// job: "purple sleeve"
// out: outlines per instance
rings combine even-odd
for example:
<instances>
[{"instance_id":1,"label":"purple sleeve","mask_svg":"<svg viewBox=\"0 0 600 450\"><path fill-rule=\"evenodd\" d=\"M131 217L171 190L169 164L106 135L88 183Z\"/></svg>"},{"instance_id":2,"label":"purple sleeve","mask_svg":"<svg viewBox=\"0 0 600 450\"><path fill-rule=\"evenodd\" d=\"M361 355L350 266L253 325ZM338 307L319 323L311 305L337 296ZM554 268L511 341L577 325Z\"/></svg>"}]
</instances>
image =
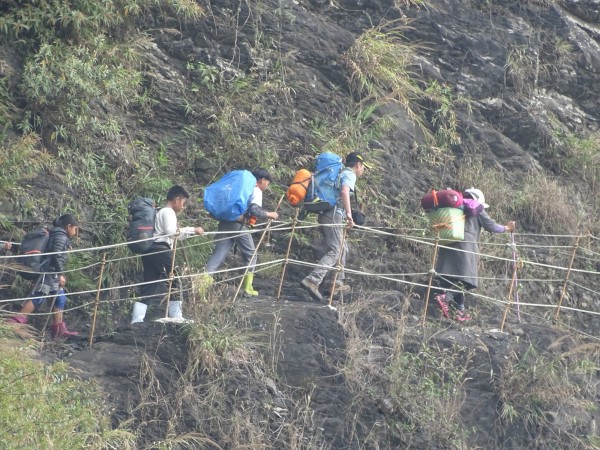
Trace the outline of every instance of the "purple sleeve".
<instances>
[{"instance_id":1,"label":"purple sleeve","mask_svg":"<svg viewBox=\"0 0 600 450\"><path fill-rule=\"evenodd\" d=\"M478 217L480 221L481 226L487 231L493 233L501 233L505 232L506 228L502 225L497 223L492 219L490 218L485 210L483 210Z\"/></svg>"}]
</instances>

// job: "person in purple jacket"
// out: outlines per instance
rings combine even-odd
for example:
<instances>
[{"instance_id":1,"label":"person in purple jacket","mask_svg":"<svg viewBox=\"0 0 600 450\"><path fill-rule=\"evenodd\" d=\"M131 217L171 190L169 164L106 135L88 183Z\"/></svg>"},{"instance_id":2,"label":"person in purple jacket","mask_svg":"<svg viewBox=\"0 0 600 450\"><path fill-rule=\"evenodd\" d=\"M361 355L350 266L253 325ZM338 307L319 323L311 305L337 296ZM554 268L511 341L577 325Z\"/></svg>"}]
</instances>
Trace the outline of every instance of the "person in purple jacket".
<instances>
[{"instance_id":1,"label":"person in purple jacket","mask_svg":"<svg viewBox=\"0 0 600 450\"><path fill-rule=\"evenodd\" d=\"M442 313L446 318L450 318L450 310L449 306L453 306L456 311L454 318L458 321L465 322L471 319L470 315L465 312L464 292L478 287L478 271L479 251L478 244L482 228L495 234L515 231L515 221L509 221L504 225L498 224L487 214L486 210L489 206L485 201L484 195L480 189L471 188L464 191L465 201L473 200L480 204L483 208L478 214L465 216L465 240L449 245L440 247L435 270L443 292L435 297Z\"/></svg>"}]
</instances>

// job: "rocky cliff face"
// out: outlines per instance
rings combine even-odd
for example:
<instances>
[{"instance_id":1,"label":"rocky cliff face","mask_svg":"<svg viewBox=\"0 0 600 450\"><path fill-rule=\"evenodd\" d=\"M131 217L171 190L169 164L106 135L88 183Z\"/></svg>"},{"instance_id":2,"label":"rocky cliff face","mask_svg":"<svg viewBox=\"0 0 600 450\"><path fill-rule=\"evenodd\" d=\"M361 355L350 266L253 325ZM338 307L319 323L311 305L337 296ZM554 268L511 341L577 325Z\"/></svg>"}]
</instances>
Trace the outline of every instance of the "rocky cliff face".
<instances>
[{"instance_id":1,"label":"rocky cliff face","mask_svg":"<svg viewBox=\"0 0 600 450\"><path fill-rule=\"evenodd\" d=\"M372 224L397 229L418 223L418 197L429 188L479 183L504 217L515 217L525 232L597 230L598 209L586 193L600 178L597 141L600 85L599 1L497 0L292 0L241 2L218 0L202 4L206 14L199 20L178 19L164 10L151 9L127 24L105 31L109 39L129 36L139 55L140 88L149 100L129 103L123 99L89 98L91 114L104 128L84 127L91 138L81 143L72 136L74 123L57 123L58 104L34 105L25 87L27 56L15 38L0 37L0 86L14 101L0 101L0 116L31 125L40 136L40 147L57 157L56 169L20 188L25 195L45 198L24 212L38 219L70 206L82 214L86 244L118 235L110 212L118 208L117 198L139 193L159 165L171 180L187 183L196 192L226 169L259 165L273 169L285 184L293 171L307 163L315 148L345 152L360 149L378 164L360 188ZM356 288L335 311L311 303L296 286L303 270L291 269L282 305L266 295L259 301L223 306L232 293L225 287L191 312L202 327L196 332L152 323L101 334L91 351L77 345L67 359L83 377L96 379L108 394L115 423L132 418L142 449L162 440L174 448L409 448L598 448L598 354L596 341L553 328L541 314L528 316L522 326L511 321L507 334L498 331L500 308L482 306L476 324L465 328L438 322L420 327L423 294L386 281L355 278ZM379 273L425 272L430 251L393 237L360 235L348 266ZM600 310L593 288L572 292L571 304ZM538 210L523 202L536 184L552 207ZM528 288L531 296L544 303L556 302L556 289L544 285ZM572 316L568 324L594 335L599 326L590 316ZM2 210L8 219L21 219L23 204L15 201ZM551 250L541 249L523 258L553 264ZM96 174L116 189L113 193L100 192L88 176ZM372 76L383 65L404 68L389 78ZM312 257L312 248L297 242L297 259ZM17 126L5 128L6 139L15 139L22 133ZM267 276L261 291L275 292L276 281ZM489 280L485 293L499 289L503 280ZM274 237L274 248L284 251L286 241ZM20 2L5 2L0 11L7 12ZM494 276L507 268L489 263ZM592 250L586 264L597 269ZM391 42L392 53L376 53ZM541 185L539 177L559 177ZM93 223L110 217L111 226Z\"/></svg>"}]
</instances>

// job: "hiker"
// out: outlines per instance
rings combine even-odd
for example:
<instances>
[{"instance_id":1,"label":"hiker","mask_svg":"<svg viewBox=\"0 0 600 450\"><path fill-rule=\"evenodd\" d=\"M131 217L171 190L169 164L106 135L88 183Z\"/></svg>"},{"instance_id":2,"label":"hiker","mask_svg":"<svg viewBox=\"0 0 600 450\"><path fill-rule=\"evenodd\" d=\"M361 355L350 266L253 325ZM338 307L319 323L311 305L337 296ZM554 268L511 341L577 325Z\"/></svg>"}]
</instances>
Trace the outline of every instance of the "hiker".
<instances>
[{"instance_id":1,"label":"hiker","mask_svg":"<svg viewBox=\"0 0 600 450\"><path fill-rule=\"evenodd\" d=\"M260 168L251 172L257 181L252 194L248 202L248 207L246 213L239 217L237 221L230 221L220 220L218 226L218 232L215 237L215 248L206 265L206 271L209 276L217 270L225 260L234 243L241 253L244 265L249 267L242 284L243 292L251 297L260 295L253 287L254 270L256 261L254 241L249 231L249 223L255 220L266 219L277 220L279 216L276 211L265 211L262 206L263 192L267 190L272 180L272 176L266 169ZM234 234L230 232L240 232L240 234Z\"/></svg>"},{"instance_id":2,"label":"hiker","mask_svg":"<svg viewBox=\"0 0 600 450\"><path fill-rule=\"evenodd\" d=\"M344 221L349 228L354 226L351 207L350 193L354 191L357 178L362 176L366 168L372 168L366 164L362 155L356 152L352 152L346 156L345 166L340 175L340 192L335 206L329 210L319 213L318 221L320 231L325 242L325 248L327 252L320 260L318 264L325 267L315 267L311 273L300 282L301 286L306 289L313 299L323 302L323 296L319 291L319 287L326 275L337 264L341 253L341 263L342 269L339 274L333 289L335 294L347 291L351 288L343 282L345 278L343 269L348 251L348 246L346 242L342 242Z\"/></svg>"},{"instance_id":3,"label":"hiker","mask_svg":"<svg viewBox=\"0 0 600 450\"><path fill-rule=\"evenodd\" d=\"M51 327L52 337L69 337L79 334L68 330L63 319L63 312L66 301L64 287L67 280L63 273L68 257L67 251L71 248L71 238L77 234L79 224L76 218L70 214L66 214L59 217L54 223L49 232L49 237L45 252L50 254L44 256L40 268L42 273L38 278L32 291L32 297L40 297L33 300L26 300L18 314L9 319L9 322L24 324L28 321L27 315L35 311L46 299L54 299L52 309L54 321Z\"/></svg>"},{"instance_id":4,"label":"hiker","mask_svg":"<svg viewBox=\"0 0 600 450\"><path fill-rule=\"evenodd\" d=\"M478 271L479 251L478 244L482 228L492 233L514 232L516 223L512 220L503 225L498 224L485 212L489 206L485 201L484 195L480 189L471 188L464 191L464 200L470 199L474 200L484 207L478 215L466 216L465 221L464 240L445 246L439 247L435 270L443 293L436 295L436 300L444 316L450 319L450 305L455 311L454 317L457 321L464 322L471 320L471 316L465 311L465 292L478 287ZM455 292L451 290L459 290L462 292Z\"/></svg>"},{"instance_id":5,"label":"hiker","mask_svg":"<svg viewBox=\"0 0 600 450\"><path fill-rule=\"evenodd\" d=\"M182 240L195 235L202 235L205 231L200 227L185 227L179 228L176 216L184 209L189 194L182 186L174 185L168 191L165 206L156 213L153 244L147 252L142 255L143 273L143 278L146 283L168 278L171 271L174 257L172 248L178 228L180 233L176 239ZM140 291L142 298L134 303L133 308L131 324L142 322L146 315L149 301L154 300L161 296L159 291L164 288L161 283L142 284ZM169 301L168 312L168 318L185 321L182 314L182 301ZM179 284L178 279L173 282Z\"/></svg>"},{"instance_id":6,"label":"hiker","mask_svg":"<svg viewBox=\"0 0 600 450\"><path fill-rule=\"evenodd\" d=\"M12 248L12 243L10 242L3 242L3 244L2 248L5 252L11 250Z\"/></svg>"}]
</instances>

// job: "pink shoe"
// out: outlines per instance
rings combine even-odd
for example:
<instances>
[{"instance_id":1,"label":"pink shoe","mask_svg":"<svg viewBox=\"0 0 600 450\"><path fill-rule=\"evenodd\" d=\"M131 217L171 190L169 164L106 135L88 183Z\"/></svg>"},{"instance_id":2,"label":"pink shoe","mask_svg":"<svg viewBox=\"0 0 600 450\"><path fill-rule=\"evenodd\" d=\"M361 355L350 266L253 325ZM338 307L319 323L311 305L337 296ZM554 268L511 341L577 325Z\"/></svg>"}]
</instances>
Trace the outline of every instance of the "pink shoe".
<instances>
[{"instance_id":1,"label":"pink shoe","mask_svg":"<svg viewBox=\"0 0 600 450\"><path fill-rule=\"evenodd\" d=\"M20 314L9 318L8 320L7 318L7 322L10 323L26 324L28 322L28 318L24 315L20 315Z\"/></svg>"},{"instance_id":2,"label":"pink shoe","mask_svg":"<svg viewBox=\"0 0 600 450\"><path fill-rule=\"evenodd\" d=\"M456 311L455 320L456 320L460 322L466 322L471 320L472 318L470 315L463 310L458 310Z\"/></svg>"},{"instance_id":3,"label":"pink shoe","mask_svg":"<svg viewBox=\"0 0 600 450\"><path fill-rule=\"evenodd\" d=\"M445 294L439 294L435 296L435 298L440 308L442 313L445 317L449 319L450 318L449 311L449 307L447 301L446 303L446 298Z\"/></svg>"},{"instance_id":4,"label":"pink shoe","mask_svg":"<svg viewBox=\"0 0 600 450\"><path fill-rule=\"evenodd\" d=\"M63 338L67 338L69 337L78 335L78 332L74 332L67 330L65 322L64 321L52 325L51 328L51 333L53 338L59 337Z\"/></svg>"}]
</instances>

